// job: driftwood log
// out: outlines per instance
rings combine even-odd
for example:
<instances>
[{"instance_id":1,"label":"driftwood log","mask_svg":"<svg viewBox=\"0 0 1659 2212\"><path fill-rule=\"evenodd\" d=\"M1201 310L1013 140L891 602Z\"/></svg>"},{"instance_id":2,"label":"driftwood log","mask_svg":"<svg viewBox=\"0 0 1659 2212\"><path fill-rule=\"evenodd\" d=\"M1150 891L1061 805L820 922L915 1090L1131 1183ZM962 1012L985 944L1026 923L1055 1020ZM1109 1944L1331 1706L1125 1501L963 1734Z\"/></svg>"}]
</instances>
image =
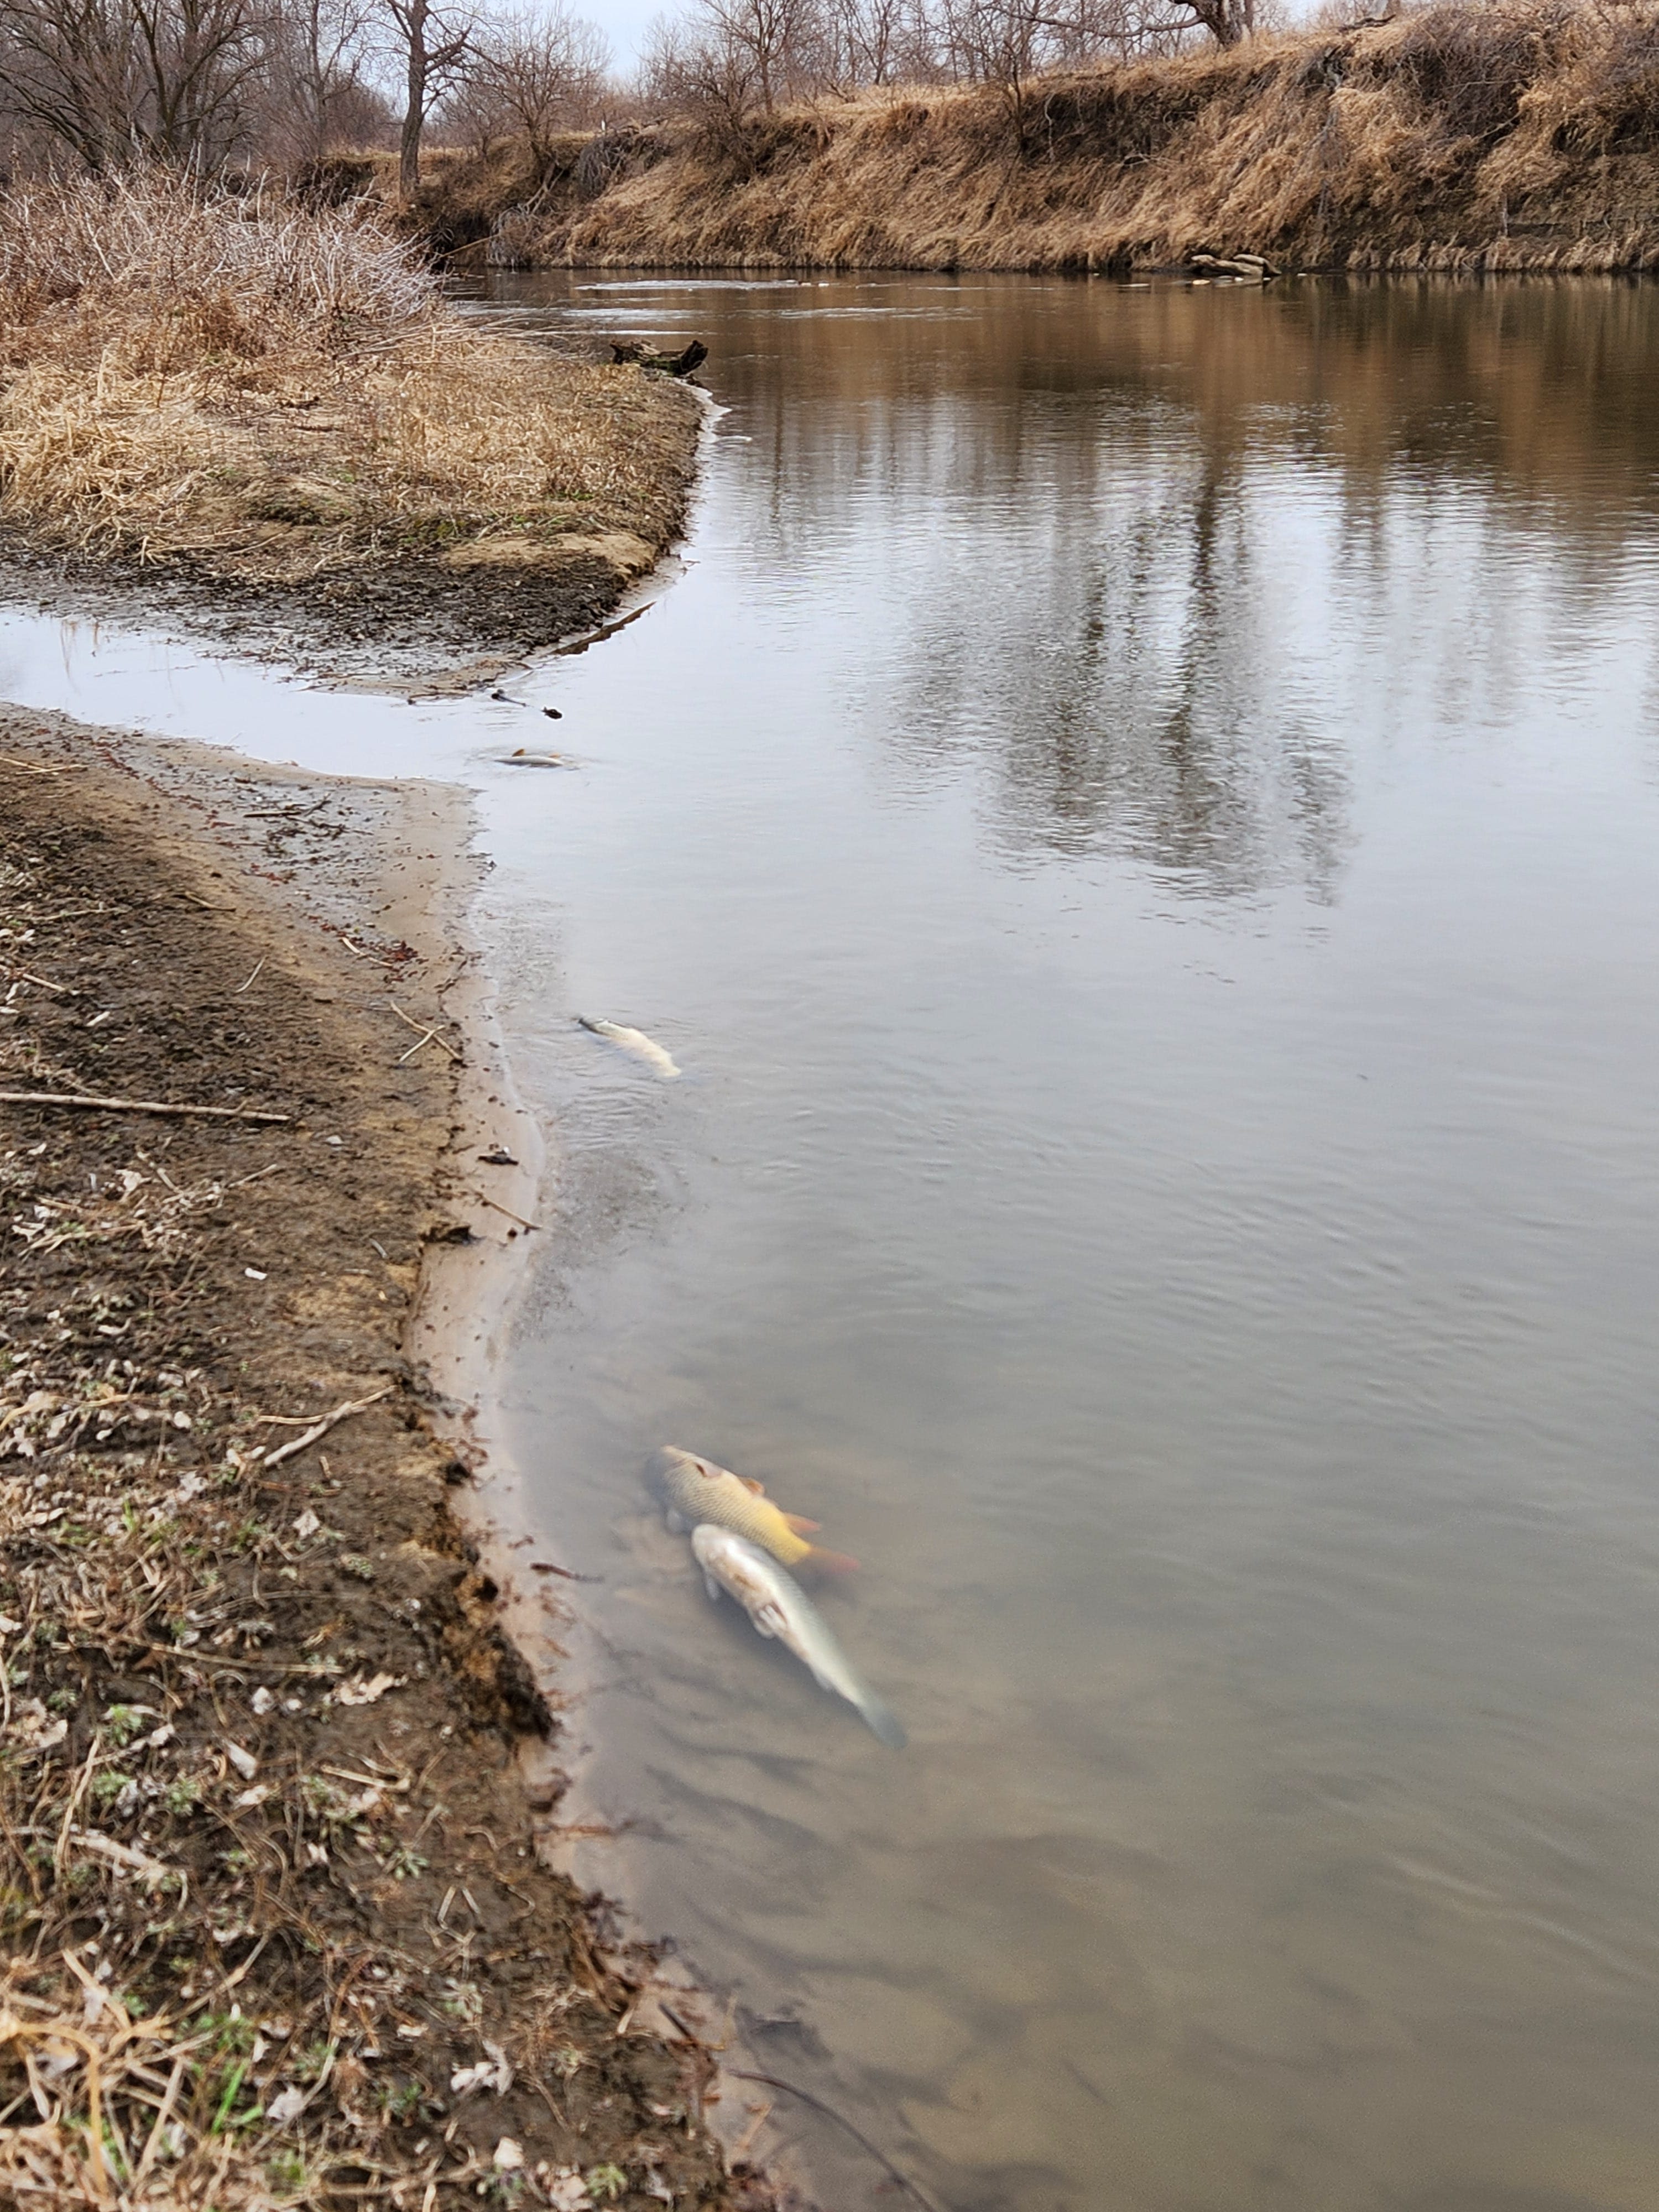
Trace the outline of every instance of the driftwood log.
<instances>
[{"instance_id":1,"label":"driftwood log","mask_svg":"<svg viewBox=\"0 0 1659 2212\"><path fill-rule=\"evenodd\" d=\"M1200 252L1189 256L1189 265L1194 271L1205 276L1227 276L1241 281L1263 283L1274 279L1281 273L1262 257L1253 253L1238 253L1228 258Z\"/></svg>"},{"instance_id":2,"label":"driftwood log","mask_svg":"<svg viewBox=\"0 0 1659 2212\"><path fill-rule=\"evenodd\" d=\"M689 376L708 358L708 349L701 341L694 340L678 355L667 355L635 341L611 341L613 361L617 363L632 363L680 378Z\"/></svg>"}]
</instances>

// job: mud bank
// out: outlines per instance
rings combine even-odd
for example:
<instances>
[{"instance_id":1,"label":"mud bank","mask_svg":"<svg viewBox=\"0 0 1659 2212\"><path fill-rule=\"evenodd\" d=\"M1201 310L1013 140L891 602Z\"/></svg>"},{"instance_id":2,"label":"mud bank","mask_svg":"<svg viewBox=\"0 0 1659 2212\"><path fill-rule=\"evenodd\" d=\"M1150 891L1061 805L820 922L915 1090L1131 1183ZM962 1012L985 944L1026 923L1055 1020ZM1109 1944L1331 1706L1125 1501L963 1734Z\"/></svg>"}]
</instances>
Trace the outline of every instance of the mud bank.
<instances>
[{"instance_id":1,"label":"mud bank","mask_svg":"<svg viewBox=\"0 0 1659 2212\"><path fill-rule=\"evenodd\" d=\"M611 149L607 189L586 200L555 179L546 214L503 208L484 253L495 266L639 265L1132 271L1180 265L1194 251L1261 252L1291 270L1628 272L1659 266L1659 35L1650 10L1548 9L1521 0L1515 5L1425 7L1389 22L1258 38L1231 51L1030 78L1012 87L888 88L718 123L681 118L638 131Z\"/></svg>"},{"instance_id":2,"label":"mud bank","mask_svg":"<svg viewBox=\"0 0 1659 2212\"><path fill-rule=\"evenodd\" d=\"M190 1115L0 1103L0 1631L5 1655L0 2179L54 2203L458 2206L479 2201L763 2207L775 2202L754 2175L728 2172L702 2118L713 2066L690 2019L662 2013L647 1954L616 1942L601 1907L546 1864L558 1820L556 1716L502 1620L501 1579L465 1505L481 1455L466 1419L466 1378L533 1201L535 1162L495 1060L461 919L469 825L461 797L442 787L340 782L0 709L0 1089L215 1109ZM533 1601L556 1637L553 1586Z\"/></svg>"}]
</instances>

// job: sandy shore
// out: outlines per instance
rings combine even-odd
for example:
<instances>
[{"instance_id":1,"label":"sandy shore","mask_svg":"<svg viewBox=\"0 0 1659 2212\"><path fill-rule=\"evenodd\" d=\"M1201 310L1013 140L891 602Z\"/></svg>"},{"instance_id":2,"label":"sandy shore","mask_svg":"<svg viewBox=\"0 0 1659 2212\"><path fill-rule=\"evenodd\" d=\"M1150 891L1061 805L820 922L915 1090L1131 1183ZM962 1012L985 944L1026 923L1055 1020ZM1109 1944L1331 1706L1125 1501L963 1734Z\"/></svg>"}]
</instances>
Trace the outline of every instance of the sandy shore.
<instances>
[{"instance_id":1,"label":"sandy shore","mask_svg":"<svg viewBox=\"0 0 1659 2212\"><path fill-rule=\"evenodd\" d=\"M0 1625L9 1656L7 1756L0 1770L7 1966L0 1997L0 2091L10 2106L0 2179L64 2203L140 2202L165 2172L170 2202L245 2205L526 2202L759 2206L776 2202L754 2175L729 2173L702 2116L714 2072L696 2010L552 1866L558 1824L556 1718L521 1646L557 1647L558 1578L523 1559L509 1611L501 1500L480 1496L479 1379L537 1202L537 1133L512 1097L465 921L471 827L463 795L441 786L323 779L16 709L0 709L0 1088L220 1108L215 1117L0 1105L6 1235L0 1295Z\"/></svg>"}]
</instances>

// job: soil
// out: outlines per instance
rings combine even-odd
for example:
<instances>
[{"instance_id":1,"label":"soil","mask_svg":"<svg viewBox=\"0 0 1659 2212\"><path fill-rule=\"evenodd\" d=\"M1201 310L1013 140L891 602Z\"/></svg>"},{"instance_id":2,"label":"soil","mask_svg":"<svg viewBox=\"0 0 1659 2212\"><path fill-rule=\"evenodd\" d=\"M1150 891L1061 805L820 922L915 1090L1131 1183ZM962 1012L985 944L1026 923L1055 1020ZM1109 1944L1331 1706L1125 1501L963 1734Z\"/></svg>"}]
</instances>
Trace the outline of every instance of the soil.
<instances>
[{"instance_id":1,"label":"soil","mask_svg":"<svg viewBox=\"0 0 1659 2212\"><path fill-rule=\"evenodd\" d=\"M696 2003L547 1863L557 1802L556 1715L503 1625L497 1590L458 1510L475 1465L430 1376L410 1359L411 1324L435 1261L509 1254L532 1175L495 1157L520 1129L477 1035L452 1020L471 963L441 887L454 884L468 828L459 796L437 787L328 782L0 708L0 1088L231 1109L216 1118L0 1103L0 1631L7 1725L0 1759L0 2194L63 2204L246 2207L514 2203L775 2207L779 2200L739 2160L730 2171L703 2118L715 2065Z\"/></svg>"},{"instance_id":2,"label":"soil","mask_svg":"<svg viewBox=\"0 0 1659 2212\"><path fill-rule=\"evenodd\" d=\"M291 580L238 580L204 564L141 565L135 561L39 550L14 533L0 534L0 597L67 615L184 632L247 659L292 666L300 674L344 684L390 685L433 696L465 691L493 681L531 656L589 635L613 613L635 580L603 557L572 557L551 570L452 569L437 558L402 551L396 560ZM685 467L689 477L693 441L687 440Z\"/></svg>"}]
</instances>

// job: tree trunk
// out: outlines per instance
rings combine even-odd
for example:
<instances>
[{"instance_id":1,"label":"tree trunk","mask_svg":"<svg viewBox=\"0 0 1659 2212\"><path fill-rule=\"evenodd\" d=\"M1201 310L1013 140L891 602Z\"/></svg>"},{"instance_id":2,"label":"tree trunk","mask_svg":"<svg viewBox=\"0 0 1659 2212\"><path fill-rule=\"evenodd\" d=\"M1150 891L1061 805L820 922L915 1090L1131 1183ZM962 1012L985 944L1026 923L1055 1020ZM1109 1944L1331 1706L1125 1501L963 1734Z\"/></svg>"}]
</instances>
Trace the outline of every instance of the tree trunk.
<instances>
[{"instance_id":1,"label":"tree trunk","mask_svg":"<svg viewBox=\"0 0 1659 2212\"><path fill-rule=\"evenodd\" d=\"M398 185L400 199L406 204L414 198L419 187L419 160L426 111L428 54L426 35L429 9L426 0L411 0L407 10L407 101L400 134Z\"/></svg>"}]
</instances>

